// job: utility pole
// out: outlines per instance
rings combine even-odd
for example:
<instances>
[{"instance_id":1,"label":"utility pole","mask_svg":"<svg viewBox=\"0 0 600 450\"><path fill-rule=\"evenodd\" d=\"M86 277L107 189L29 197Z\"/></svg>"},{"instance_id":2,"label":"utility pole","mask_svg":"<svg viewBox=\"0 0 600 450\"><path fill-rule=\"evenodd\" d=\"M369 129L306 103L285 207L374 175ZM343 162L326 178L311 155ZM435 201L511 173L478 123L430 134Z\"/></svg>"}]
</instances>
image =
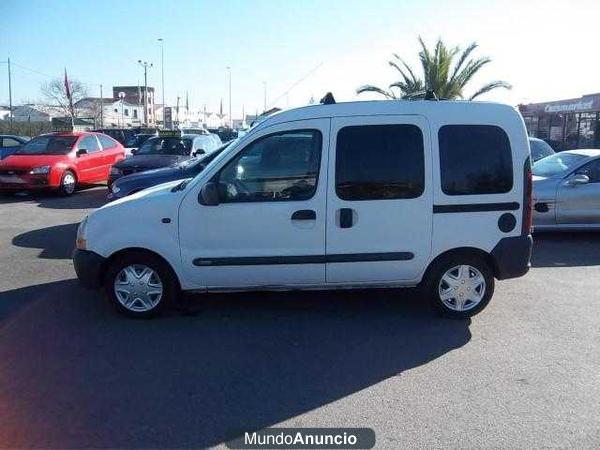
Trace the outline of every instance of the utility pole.
<instances>
[{"instance_id":1,"label":"utility pole","mask_svg":"<svg viewBox=\"0 0 600 450\"><path fill-rule=\"evenodd\" d=\"M11 71L10 58L7 59L8 76L8 80L9 102L9 110L10 128L12 132L13 113L12 112L12 90Z\"/></svg>"},{"instance_id":2,"label":"utility pole","mask_svg":"<svg viewBox=\"0 0 600 450\"><path fill-rule=\"evenodd\" d=\"M229 122L230 128L233 128L232 125L233 124L232 119L232 104L231 91L232 93L231 86L232 86L231 81L231 67L227 65L226 69L228 70L229 76Z\"/></svg>"},{"instance_id":3,"label":"utility pole","mask_svg":"<svg viewBox=\"0 0 600 450\"><path fill-rule=\"evenodd\" d=\"M148 105L147 103L148 97L147 72L148 68L153 67L153 64L145 61L143 63L142 60L138 60L138 64L144 68L144 91L143 96L144 102L144 126L147 127L148 125Z\"/></svg>"},{"instance_id":4,"label":"utility pole","mask_svg":"<svg viewBox=\"0 0 600 450\"><path fill-rule=\"evenodd\" d=\"M263 81L264 93L264 111L268 110L267 109L267 82L265 81Z\"/></svg>"},{"instance_id":5,"label":"utility pole","mask_svg":"<svg viewBox=\"0 0 600 450\"><path fill-rule=\"evenodd\" d=\"M100 124L100 128L103 128L103 107L104 109L103 100L103 86L104 85L100 84Z\"/></svg>"},{"instance_id":6,"label":"utility pole","mask_svg":"<svg viewBox=\"0 0 600 450\"><path fill-rule=\"evenodd\" d=\"M164 109L166 105L165 104L165 92L164 71L164 42L163 38L159 38L158 41L160 42L161 48L161 83L162 97L163 125L163 129L164 127Z\"/></svg>"}]
</instances>

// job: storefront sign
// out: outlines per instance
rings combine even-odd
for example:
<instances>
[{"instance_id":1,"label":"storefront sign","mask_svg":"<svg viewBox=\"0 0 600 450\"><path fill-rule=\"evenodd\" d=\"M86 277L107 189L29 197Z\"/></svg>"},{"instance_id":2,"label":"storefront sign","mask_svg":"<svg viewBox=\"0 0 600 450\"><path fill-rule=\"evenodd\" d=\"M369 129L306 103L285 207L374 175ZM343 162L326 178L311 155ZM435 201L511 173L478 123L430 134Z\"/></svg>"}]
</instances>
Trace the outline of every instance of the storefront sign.
<instances>
[{"instance_id":1,"label":"storefront sign","mask_svg":"<svg viewBox=\"0 0 600 450\"><path fill-rule=\"evenodd\" d=\"M592 99L588 101L581 101L574 103L553 104L549 104L545 106L544 111L547 113L570 112L575 111L587 111L592 110L594 102Z\"/></svg>"}]
</instances>

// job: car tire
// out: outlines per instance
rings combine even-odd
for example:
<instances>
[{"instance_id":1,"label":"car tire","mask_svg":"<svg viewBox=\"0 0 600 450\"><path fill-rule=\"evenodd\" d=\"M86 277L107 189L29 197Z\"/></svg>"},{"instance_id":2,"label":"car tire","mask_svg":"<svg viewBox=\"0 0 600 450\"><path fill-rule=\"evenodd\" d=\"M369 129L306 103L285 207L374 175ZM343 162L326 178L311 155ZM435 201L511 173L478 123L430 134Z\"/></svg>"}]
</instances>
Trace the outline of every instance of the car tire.
<instances>
[{"instance_id":1,"label":"car tire","mask_svg":"<svg viewBox=\"0 0 600 450\"><path fill-rule=\"evenodd\" d=\"M429 301L431 307L437 314L454 319L465 319L476 315L485 308L493 296L495 285L492 269L486 260L478 255L468 254L459 254L441 258L429 270L424 284L425 294Z\"/></svg>"},{"instance_id":2,"label":"car tire","mask_svg":"<svg viewBox=\"0 0 600 450\"><path fill-rule=\"evenodd\" d=\"M170 266L159 257L145 252L132 251L117 257L112 261L107 269L104 279L104 285L105 295L117 310L129 317L141 319L155 317L164 310L166 306L174 302L179 292L178 282Z\"/></svg>"},{"instance_id":3,"label":"car tire","mask_svg":"<svg viewBox=\"0 0 600 450\"><path fill-rule=\"evenodd\" d=\"M77 187L77 179L74 173L71 170L67 170L62 174L59 190L60 195L67 197L72 195L75 191Z\"/></svg>"}]
</instances>

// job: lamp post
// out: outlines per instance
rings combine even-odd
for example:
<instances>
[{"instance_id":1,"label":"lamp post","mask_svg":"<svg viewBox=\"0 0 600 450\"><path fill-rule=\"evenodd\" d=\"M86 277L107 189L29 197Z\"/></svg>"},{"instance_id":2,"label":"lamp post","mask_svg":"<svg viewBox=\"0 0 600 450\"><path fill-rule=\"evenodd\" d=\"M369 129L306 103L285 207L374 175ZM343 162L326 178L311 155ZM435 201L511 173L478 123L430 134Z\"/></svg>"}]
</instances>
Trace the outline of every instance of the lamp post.
<instances>
[{"instance_id":1,"label":"lamp post","mask_svg":"<svg viewBox=\"0 0 600 450\"><path fill-rule=\"evenodd\" d=\"M264 95L264 112L266 112L267 108L267 82L265 81L263 81Z\"/></svg>"},{"instance_id":2,"label":"lamp post","mask_svg":"<svg viewBox=\"0 0 600 450\"><path fill-rule=\"evenodd\" d=\"M121 125L124 129L125 126L124 123L123 104L124 99L126 94L125 93L125 92L120 91L122 92L119 92L118 96L120 100L121 106Z\"/></svg>"},{"instance_id":3,"label":"lamp post","mask_svg":"<svg viewBox=\"0 0 600 450\"><path fill-rule=\"evenodd\" d=\"M232 67L228 66L226 68L228 72L229 76L229 124L230 128L233 128L232 115L232 111L231 84L231 68Z\"/></svg>"},{"instance_id":4,"label":"lamp post","mask_svg":"<svg viewBox=\"0 0 600 450\"><path fill-rule=\"evenodd\" d=\"M162 97L163 125L163 129L164 127L164 109L166 105L165 104L165 92L164 71L164 39L159 37L158 42L160 42L161 50L161 83Z\"/></svg>"},{"instance_id":5,"label":"lamp post","mask_svg":"<svg viewBox=\"0 0 600 450\"><path fill-rule=\"evenodd\" d=\"M148 92L147 79L147 69L153 67L153 64L146 61L138 60L138 64L144 68L144 91L143 95L144 103L144 126L148 127L148 111L147 96Z\"/></svg>"}]
</instances>

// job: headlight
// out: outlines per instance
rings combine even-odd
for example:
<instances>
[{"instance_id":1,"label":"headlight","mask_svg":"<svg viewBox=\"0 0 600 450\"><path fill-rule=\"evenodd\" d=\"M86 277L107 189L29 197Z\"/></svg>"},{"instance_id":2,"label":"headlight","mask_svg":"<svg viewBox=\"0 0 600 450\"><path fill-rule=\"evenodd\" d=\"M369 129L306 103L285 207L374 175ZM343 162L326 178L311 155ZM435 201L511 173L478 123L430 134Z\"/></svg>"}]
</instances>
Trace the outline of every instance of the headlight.
<instances>
[{"instance_id":1,"label":"headlight","mask_svg":"<svg viewBox=\"0 0 600 450\"><path fill-rule=\"evenodd\" d=\"M76 248L81 250L85 250L87 246L86 235L88 217L86 216L83 221L79 224L77 231L76 244Z\"/></svg>"},{"instance_id":2,"label":"headlight","mask_svg":"<svg viewBox=\"0 0 600 450\"><path fill-rule=\"evenodd\" d=\"M114 184L113 184L111 188L112 193L116 194L116 193L120 192L120 188Z\"/></svg>"},{"instance_id":3,"label":"headlight","mask_svg":"<svg viewBox=\"0 0 600 450\"><path fill-rule=\"evenodd\" d=\"M110 175L118 175L120 174L120 170L119 169L115 167L111 167L110 171Z\"/></svg>"},{"instance_id":4,"label":"headlight","mask_svg":"<svg viewBox=\"0 0 600 450\"><path fill-rule=\"evenodd\" d=\"M48 174L50 171L50 166L42 166L34 168L29 172L29 173L33 175L42 174Z\"/></svg>"}]
</instances>

